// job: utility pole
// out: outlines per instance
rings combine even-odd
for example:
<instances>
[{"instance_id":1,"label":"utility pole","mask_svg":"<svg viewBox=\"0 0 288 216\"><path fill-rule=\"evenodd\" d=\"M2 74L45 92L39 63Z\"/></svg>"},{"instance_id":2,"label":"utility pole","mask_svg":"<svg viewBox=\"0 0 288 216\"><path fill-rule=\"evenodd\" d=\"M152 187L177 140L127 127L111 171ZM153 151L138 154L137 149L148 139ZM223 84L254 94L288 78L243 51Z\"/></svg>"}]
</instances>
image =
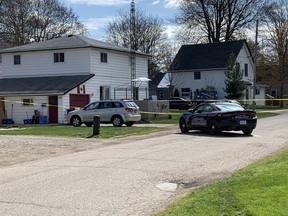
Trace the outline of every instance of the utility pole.
<instances>
[{"instance_id":1,"label":"utility pole","mask_svg":"<svg viewBox=\"0 0 288 216\"><path fill-rule=\"evenodd\" d=\"M257 59L258 43L258 29L259 21L257 18L256 23L256 27L255 40L254 57L254 68L253 85L253 103L252 101L253 106L253 110L255 110L256 100L255 101L256 87L256 74L257 68L256 70L257 64Z\"/></svg>"},{"instance_id":2,"label":"utility pole","mask_svg":"<svg viewBox=\"0 0 288 216\"><path fill-rule=\"evenodd\" d=\"M137 99L137 97L136 84L134 80L136 79L136 38L135 13L135 4L134 0L131 1L130 20L130 53L131 71L131 97L133 100Z\"/></svg>"}]
</instances>

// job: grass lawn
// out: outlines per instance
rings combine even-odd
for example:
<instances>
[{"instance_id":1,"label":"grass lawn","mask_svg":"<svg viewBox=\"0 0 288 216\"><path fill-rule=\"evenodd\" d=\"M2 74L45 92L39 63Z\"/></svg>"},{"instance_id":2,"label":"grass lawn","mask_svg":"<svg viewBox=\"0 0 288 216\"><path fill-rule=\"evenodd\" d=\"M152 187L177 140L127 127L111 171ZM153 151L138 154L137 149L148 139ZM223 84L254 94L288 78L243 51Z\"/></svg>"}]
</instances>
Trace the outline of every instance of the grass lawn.
<instances>
[{"instance_id":1,"label":"grass lawn","mask_svg":"<svg viewBox=\"0 0 288 216\"><path fill-rule=\"evenodd\" d=\"M271 157L266 158L241 170L232 176L223 179L193 191L185 197L180 199L175 203L171 205L162 212L155 215L160 216L224 216L245 216L288 216L288 149L279 153Z\"/></svg>"},{"instance_id":2,"label":"grass lawn","mask_svg":"<svg viewBox=\"0 0 288 216\"><path fill-rule=\"evenodd\" d=\"M9 125L11 126L0 127L0 135L27 135L50 136L56 136L73 137L86 138L90 137L93 133L93 127L85 127L87 126L80 127L76 127L65 125L61 126L37 125L27 125L15 126ZM150 127L134 127L136 126L128 127L122 127L104 126L100 128L100 133L99 138L109 138L122 137L134 135L138 135L147 134L164 130L166 130L162 128Z\"/></svg>"},{"instance_id":3,"label":"grass lawn","mask_svg":"<svg viewBox=\"0 0 288 216\"><path fill-rule=\"evenodd\" d=\"M0 135L32 135L53 136L74 137L87 138L91 137L93 131L93 127L85 127L87 126L79 127L75 127L67 125L51 125L53 126L45 125L31 125L30 124L17 126L18 125L4 125L0 126ZM151 133L165 130L164 128L150 127L134 127L136 126L128 127L124 127L102 126L100 129L100 133L99 138L105 138L122 137L126 136L147 134ZM150 121L150 123L163 124L178 124L180 115L186 111L180 110L171 110L171 119L154 119ZM278 114L271 111L264 111L266 110L257 112L258 119L259 118L272 116Z\"/></svg>"}]
</instances>

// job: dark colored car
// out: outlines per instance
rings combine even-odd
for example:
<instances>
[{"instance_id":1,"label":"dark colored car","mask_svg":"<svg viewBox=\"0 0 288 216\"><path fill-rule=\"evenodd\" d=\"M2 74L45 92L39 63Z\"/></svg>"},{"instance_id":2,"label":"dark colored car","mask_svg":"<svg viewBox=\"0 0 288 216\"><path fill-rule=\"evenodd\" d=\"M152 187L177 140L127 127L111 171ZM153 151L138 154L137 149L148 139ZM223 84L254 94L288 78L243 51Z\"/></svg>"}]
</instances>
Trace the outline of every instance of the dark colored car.
<instances>
[{"instance_id":1,"label":"dark colored car","mask_svg":"<svg viewBox=\"0 0 288 216\"><path fill-rule=\"evenodd\" d=\"M169 105L170 109L189 110L188 109L192 107L192 105L191 101L188 100L184 98L180 97L170 97L169 100Z\"/></svg>"},{"instance_id":2,"label":"dark colored car","mask_svg":"<svg viewBox=\"0 0 288 216\"><path fill-rule=\"evenodd\" d=\"M253 129L255 129L257 124L257 119L256 112L252 110L246 110L244 107L237 103L229 102L212 102L210 103L203 103L199 105L192 110L189 110L189 112L182 115L179 120L179 126L182 133L186 133L190 130L208 130L209 134L214 135L221 131L242 131L246 136L252 133Z\"/></svg>"}]
</instances>

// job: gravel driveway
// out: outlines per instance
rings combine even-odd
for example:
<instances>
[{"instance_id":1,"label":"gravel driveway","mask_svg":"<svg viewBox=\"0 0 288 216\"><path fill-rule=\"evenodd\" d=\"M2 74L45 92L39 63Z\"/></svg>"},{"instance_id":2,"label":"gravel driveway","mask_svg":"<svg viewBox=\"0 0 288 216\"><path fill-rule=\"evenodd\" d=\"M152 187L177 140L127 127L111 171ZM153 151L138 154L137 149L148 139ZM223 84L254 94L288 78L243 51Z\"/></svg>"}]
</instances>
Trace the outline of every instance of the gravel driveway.
<instances>
[{"instance_id":1,"label":"gravel driveway","mask_svg":"<svg viewBox=\"0 0 288 216\"><path fill-rule=\"evenodd\" d=\"M252 136L244 136L241 132L222 133L216 136L212 136L194 131L187 134L180 134L178 129L172 128L168 131L150 135L117 140L108 140L104 141L80 139L48 138L1 136L1 148L13 150L4 152L3 156L10 154L1 164L15 164L10 166L1 166L0 171L0 215L43 215L70 215L133 216L146 216L158 211L193 188L200 186L214 179L228 175L245 166L267 155L288 147L288 135L287 131L288 115L287 111L278 116L263 119L259 119L257 127ZM30 156L41 160L19 163L28 160ZM17 160L9 159L13 153ZM6 146L16 145L12 148ZM67 153L78 152L73 154Z\"/></svg>"},{"instance_id":2,"label":"gravel driveway","mask_svg":"<svg viewBox=\"0 0 288 216\"><path fill-rule=\"evenodd\" d=\"M104 147L104 146L118 143L124 143L133 140L137 140L144 139L148 137L161 136L167 135L169 133L177 132L178 128L178 125L160 124L139 124L135 126L142 127L150 126L153 127L165 127L168 131L145 135L137 136L132 136L124 138L101 139L93 138L88 139L84 138L74 138L54 137L32 136L22 136L8 135L0 136L0 167L10 165L46 158L62 155ZM106 127L106 124L102 125Z\"/></svg>"}]
</instances>

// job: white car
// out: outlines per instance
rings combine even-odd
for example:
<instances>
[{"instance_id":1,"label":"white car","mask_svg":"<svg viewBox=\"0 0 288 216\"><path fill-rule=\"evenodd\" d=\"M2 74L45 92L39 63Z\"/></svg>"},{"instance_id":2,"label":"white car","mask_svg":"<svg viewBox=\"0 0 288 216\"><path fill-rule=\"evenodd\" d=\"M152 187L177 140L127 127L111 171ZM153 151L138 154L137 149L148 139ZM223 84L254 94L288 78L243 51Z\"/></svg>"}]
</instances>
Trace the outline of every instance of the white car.
<instances>
[{"instance_id":1,"label":"white car","mask_svg":"<svg viewBox=\"0 0 288 216\"><path fill-rule=\"evenodd\" d=\"M124 124L127 126L132 126L136 122L141 121L141 116L138 105L134 101L118 100L101 100L90 103L84 107L79 110L75 110L68 113L66 117L66 121L74 126L81 126L83 122L87 126L93 126L94 116L97 115L100 117L100 123L112 123L116 127L120 127Z\"/></svg>"}]
</instances>

